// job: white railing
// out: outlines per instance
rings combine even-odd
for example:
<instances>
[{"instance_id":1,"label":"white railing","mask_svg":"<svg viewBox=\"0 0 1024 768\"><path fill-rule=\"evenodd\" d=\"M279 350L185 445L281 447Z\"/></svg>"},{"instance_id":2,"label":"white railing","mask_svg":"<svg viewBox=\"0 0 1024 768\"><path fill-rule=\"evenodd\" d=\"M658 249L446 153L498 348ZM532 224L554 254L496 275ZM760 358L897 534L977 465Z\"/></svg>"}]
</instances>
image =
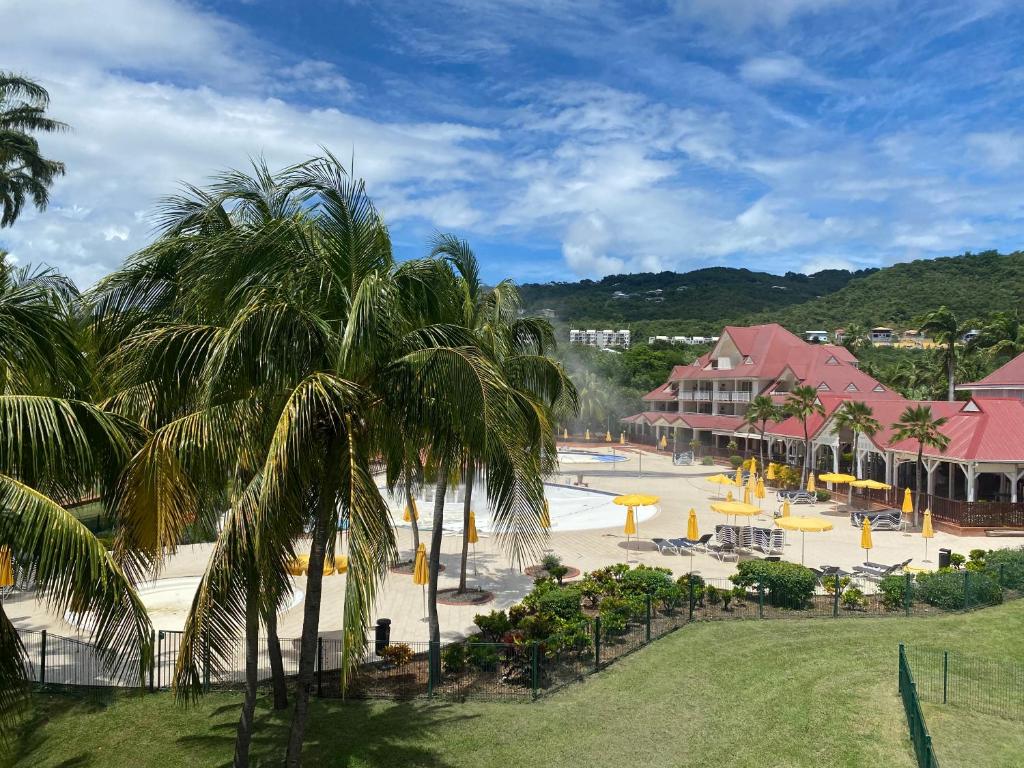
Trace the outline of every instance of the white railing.
<instances>
[{"instance_id":1,"label":"white railing","mask_svg":"<svg viewBox=\"0 0 1024 768\"><path fill-rule=\"evenodd\" d=\"M714 393L714 398L716 401L735 402L749 402L751 398L751 393L746 391L720 390Z\"/></svg>"},{"instance_id":2,"label":"white railing","mask_svg":"<svg viewBox=\"0 0 1024 768\"><path fill-rule=\"evenodd\" d=\"M707 402L711 400L711 391L688 390L684 390L679 393L679 400L696 401L703 401Z\"/></svg>"}]
</instances>

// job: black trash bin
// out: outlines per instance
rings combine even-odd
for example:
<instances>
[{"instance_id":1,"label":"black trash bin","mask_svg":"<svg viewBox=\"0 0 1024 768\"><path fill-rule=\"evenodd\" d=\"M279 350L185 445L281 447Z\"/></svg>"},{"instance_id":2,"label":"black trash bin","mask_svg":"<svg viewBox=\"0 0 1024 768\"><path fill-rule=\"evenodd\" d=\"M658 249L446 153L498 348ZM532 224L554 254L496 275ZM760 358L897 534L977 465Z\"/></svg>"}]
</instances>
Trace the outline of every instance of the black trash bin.
<instances>
[{"instance_id":1,"label":"black trash bin","mask_svg":"<svg viewBox=\"0 0 1024 768\"><path fill-rule=\"evenodd\" d=\"M951 554L951 550L947 548L940 548L938 556L938 568L946 568L950 567Z\"/></svg>"},{"instance_id":2,"label":"black trash bin","mask_svg":"<svg viewBox=\"0 0 1024 768\"><path fill-rule=\"evenodd\" d=\"M382 650L388 646L390 641L390 630L391 620L386 618L382 618L377 620L375 628L375 654L380 655Z\"/></svg>"}]
</instances>

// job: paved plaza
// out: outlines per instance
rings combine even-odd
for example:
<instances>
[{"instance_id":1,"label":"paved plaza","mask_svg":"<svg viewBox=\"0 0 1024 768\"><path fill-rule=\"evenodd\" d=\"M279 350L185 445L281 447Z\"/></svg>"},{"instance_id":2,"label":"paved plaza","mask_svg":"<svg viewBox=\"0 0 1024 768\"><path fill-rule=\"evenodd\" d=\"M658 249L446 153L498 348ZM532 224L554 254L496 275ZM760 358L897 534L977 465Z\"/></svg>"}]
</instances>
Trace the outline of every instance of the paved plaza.
<instances>
[{"instance_id":1,"label":"paved plaza","mask_svg":"<svg viewBox=\"0 0 1024 768\"><path fill-rule=\"evenodd\" d=\"M591 489L620 493L641 492L657 495L661 500L655 515L639 524L639 545L628 548L623 529L625 509L613 527L560 531L557 517L543 548L560 556L565 564L585 571L619 562L668 567L678 576L692 570L707 578L724 578L735 572L735 562L722 562L706 553L690 557L659 553L650 542L652 537L672 538L685 536L688 510L695 508L701 534L714 532L715 525L727 522L723 515L709 509L720 489L705 479L722 471L721 466L673 466L669 455L615 450L629 459L616 463L575 464L562 466L566 473L550 478L554 483L571 484L580 476ZM469 566L469 584L495 593L494 602L484 606L438 606L444 639L453 639L473 631L472 619L476 613L509 606L524 597L533 581L514 567L489 534L482 530ZM971 549L1021 546L1021 538L959 537L938 530L928 544L928 562L924 562L925 541L918 532L874 531L870 560L891 565L913 557L913 566L935 569L939 547L966 555ZM860 530L850 525L846 513L835 515L833 502L794 506L793 514L821 516L834 524L832 531L806 534L806 564L815 568L826 563L848 570L866 560L860 547ZM413 584L410 575L389 574L379 596L376 617L391 618L393 639L426 642L428 635L423 588ZM74 637L76 629L31 599L5 603L5 609L20 629L45 629ZM184 546L164 564L158 578L163 579L201 575L212 545ZM326 577L320 633L327 637L340 635L345 576ZM455 532L443 536L442 561L446 568L440 577L439 588L457 587L461 536ZM282 638L299 637L304 603L300 601L281 615L278 629ZM801 562L801 534L787 532L784 560ZM751 519L754 526L771 527L776 502L770 490L761 516ZM411 529L399 524L398 540L403 559L412 557ZM180 629L180 614L155 614L154 623L158 629ZM299 578L296 587L304 590L304 578ZM423 531L420 538L427 540L429 531Z\"/></svg>"}]
</instances>

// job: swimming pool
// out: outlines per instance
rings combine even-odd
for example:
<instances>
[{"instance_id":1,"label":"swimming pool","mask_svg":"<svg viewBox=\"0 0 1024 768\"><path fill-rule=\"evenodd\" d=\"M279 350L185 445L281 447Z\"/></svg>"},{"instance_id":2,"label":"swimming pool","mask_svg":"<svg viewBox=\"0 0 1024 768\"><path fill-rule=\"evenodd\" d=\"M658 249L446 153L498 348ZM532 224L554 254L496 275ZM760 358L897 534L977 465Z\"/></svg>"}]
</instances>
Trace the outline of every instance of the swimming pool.
<instances>
[{"instance_id":1,"label":"swimming pool","mask_svg":"<svg viewBox=\"0 0 1024 768\"><path fill-rule=\"evenodd\" d=\"M558 450L558 459L560 464L614 463L626 461L628 457L620 454L608 454L579 450Z\"/></svg>"},{"instance_id":2,"label":"swimming pool","mask_svg":"<svg viewBox=\"0 0 1024 768\"><path fill-rule=\"evenodd\" d=\"M545 496L549 503L552 532L614 528L621 529L625 521L626 509L611 502L616 495L600 491L554 484L545 484ZM445 502L443 530L447 533L462 533L463 495L461 487L450 491ZM474 490L472 506L475 513L477 528L481 533L490 532L492 528L491 512L481 487ZM432 526L433 494L428 492L416 500L420 515L419 524L421 531ZM393 519L398 526L409 527L409 523L403 521L404 501L392 497L389 502L391 506ZM638 524L651 518L657 513L657 506L646 506L635 509Z\"/></svg>"}]
</instances>

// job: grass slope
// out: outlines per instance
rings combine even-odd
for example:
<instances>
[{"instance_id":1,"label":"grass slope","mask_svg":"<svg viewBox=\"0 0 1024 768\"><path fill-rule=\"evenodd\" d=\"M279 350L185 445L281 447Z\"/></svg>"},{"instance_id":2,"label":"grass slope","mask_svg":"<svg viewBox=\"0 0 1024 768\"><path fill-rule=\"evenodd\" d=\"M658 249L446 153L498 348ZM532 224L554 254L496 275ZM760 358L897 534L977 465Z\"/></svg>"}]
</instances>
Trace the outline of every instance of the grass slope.
<instances>
[{"instance_id":1,"label":"grass slope","mask_svg":"<svg viewBox=\"0 0 1024 768\"><path fill-rule=\"evenodd\" d=\"M622 660L604 672L534 704L314 702L305 759L306 766L469 768L587 765L662 768L673 766L901 768L914 765L896 685L896 648L898 641L1024 661L1024 601L967 615L912 619L792 620L706 623L687 627ZM9 766L129 766L169 768L230 764L239 698L230 694L211 695L190 711L179 708L167 694L98 699L39 697L34 719L9 757ZM1017 765L1024 762L1019 743L972 737L969 752L960 763L940 752L943 765ZM254 753L257 765L278 765L288 718L271 712L261 699ZM947 715L934 715L932 728L941 749L962 754L961 731L939 734Z\"/></svg>"}]
</instances>

